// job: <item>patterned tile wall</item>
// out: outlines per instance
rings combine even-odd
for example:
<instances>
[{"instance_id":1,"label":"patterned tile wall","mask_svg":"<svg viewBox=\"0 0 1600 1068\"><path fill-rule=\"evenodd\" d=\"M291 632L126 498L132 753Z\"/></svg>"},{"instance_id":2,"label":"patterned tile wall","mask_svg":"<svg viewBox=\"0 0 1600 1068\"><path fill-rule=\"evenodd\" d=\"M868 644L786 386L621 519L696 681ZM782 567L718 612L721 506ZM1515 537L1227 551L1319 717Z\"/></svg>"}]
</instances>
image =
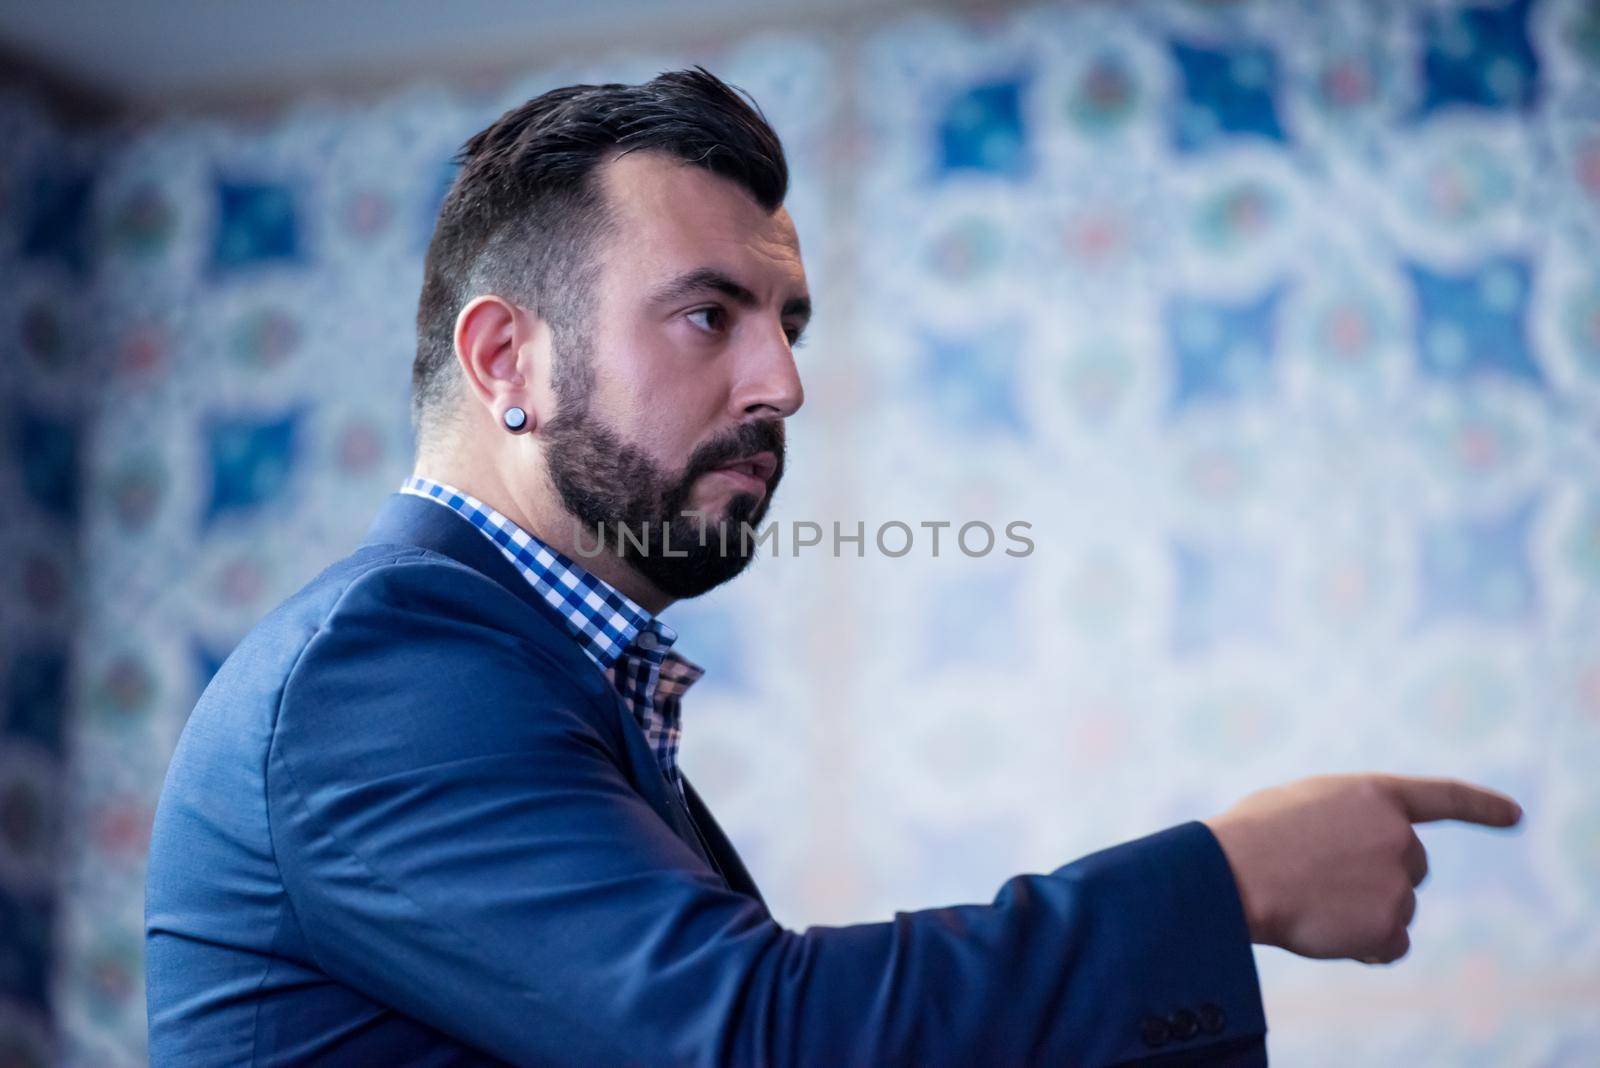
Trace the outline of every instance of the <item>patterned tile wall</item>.
<instances>
[{"instance_id":1,"label":"patterned tile wall","mask_svg":"<svg viewBox=\"0 0 1600 1068\"><path fill-rule=\"evenodd\" d=\"M0 279L0 493L6 503L0 523L0 1061L25 1065L50 1063L54 1047L51 1029L52 981L61 956L53 941L63 899L57 886L63 857L70 713L76 698L75 648L80 612L83 451L95 417L83 387L95 375L92 226L89 205L103 150L97 139L63 131L31 100L0 98L0 143L5 145L0 178Z\"/></svg>"},{"instance_id":2,"label":"patterned tile wall","mask_svg":"<svg viewBox=\"0 0 1600 1068\"><path fill-rule=\"evenodd\" d=\"M352 544L409 465L406 389L421 257L457 144L508 106L572 80L636 80L696 60L753 91L783 133L797 172L792 200L820 317L801 359L809 402L793 423L776 550L737 583L668 614L708 673L685 709L684 767L713 802L786 924L886 919L894 910L989 898L1004 878L1222 807L1249 790L1306 773L1370 768L1479 778L1519 795L1530 815L1516 834L1426 827L1433 864L1405 961L1380 970L1259 951L1275 1061L1288 1064L1581 1065L1600 1035L1600 364L1600 8L1583 0L1319 4L1303 1L1021 6L975 17L930 11L849 28L755 34L687 54L633 50L467 87L414 86L365 103L310 101L271 121L179 119L90 139L61 132L23 99L0 99L3 294L0 303L4 591L0 769L0 1048L25 1063L82 1065L138 1064L144 1055L140 931L144 840L167 757L200 688L252 622ZM993 552L967 554L957 535L974 520L1003 533ZM1027 522L1032 553L1007 557L1006 523ZM821 546L796 546L796 522L820 527Z\"/></svg>"}]
</instances>

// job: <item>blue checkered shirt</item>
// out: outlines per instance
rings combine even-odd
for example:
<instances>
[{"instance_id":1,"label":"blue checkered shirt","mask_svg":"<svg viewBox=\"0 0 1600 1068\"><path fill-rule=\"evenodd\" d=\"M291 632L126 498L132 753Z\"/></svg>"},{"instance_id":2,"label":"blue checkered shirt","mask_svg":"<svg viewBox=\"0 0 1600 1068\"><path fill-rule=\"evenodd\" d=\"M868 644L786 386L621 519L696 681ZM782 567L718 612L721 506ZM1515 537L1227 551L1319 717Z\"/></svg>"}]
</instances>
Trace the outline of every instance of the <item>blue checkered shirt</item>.
<instances>
[{"instance_id":1,"label":"blue checkered shirt","mask_svg":"<svg viewBox=\"0 0 1600 1068\"><path fill-rule=\"evenodd\" d=\"M682 796L683 786L677 762L682 694L702 675L704 670L671 650L678 634L631 599L525 531L490 506L454 488L428 479L415 477L406 479L399 492L425 497L458 512L494 543L544 600L555 609L580 647L610 680L642 728L668 780Z\"/></svg>"}]
</instances>

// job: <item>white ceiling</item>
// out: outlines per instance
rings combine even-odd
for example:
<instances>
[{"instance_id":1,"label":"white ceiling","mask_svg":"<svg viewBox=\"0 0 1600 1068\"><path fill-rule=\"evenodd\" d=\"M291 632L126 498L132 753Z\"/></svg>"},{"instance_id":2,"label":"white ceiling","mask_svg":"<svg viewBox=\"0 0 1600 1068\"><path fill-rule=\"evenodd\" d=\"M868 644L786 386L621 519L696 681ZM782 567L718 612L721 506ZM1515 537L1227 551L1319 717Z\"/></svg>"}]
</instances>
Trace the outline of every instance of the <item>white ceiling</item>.
<instances>
[{"instance_id":1,"label":"white ceiling","mask_svg":"<svg viewBox=\"0 0 1600 1068\"><path fill-rule=\"evenodd\" d=\"M281 97L308 88L357 88L391 83L420 74L456 75L540 60L569 49L672 42L714 41L755 26L838 21L909 4L904 0L143 0L0 0L0 47L49 73L137 108L204 103L207 99Z\"/></svg>"}]
</instances>

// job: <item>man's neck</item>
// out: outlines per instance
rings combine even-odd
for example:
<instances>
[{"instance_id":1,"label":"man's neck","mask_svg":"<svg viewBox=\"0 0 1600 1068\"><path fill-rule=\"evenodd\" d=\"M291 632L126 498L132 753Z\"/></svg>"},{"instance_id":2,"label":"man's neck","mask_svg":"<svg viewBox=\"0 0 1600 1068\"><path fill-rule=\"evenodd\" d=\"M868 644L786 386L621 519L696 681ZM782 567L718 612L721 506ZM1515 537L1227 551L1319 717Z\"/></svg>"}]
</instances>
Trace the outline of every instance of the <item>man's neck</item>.
<instances>
[{"instance_id":1,"label":"man's neck","mask_svg":"<svg viewBox=\"0 0 1600 1068\"><path fill-rule=\"evenodd\" d=\"M585 532L581 523L550 494L525 503L520 501L497 480L473 475L459 466L431 459L419 459L412 475L451 486L482 501L528 533L629 598L652 615L657 615L674 601L620 557L609 544L603 551L595 552L597 532L590 530L580 544L580 536Z\"/></svg>"}]
</instances>

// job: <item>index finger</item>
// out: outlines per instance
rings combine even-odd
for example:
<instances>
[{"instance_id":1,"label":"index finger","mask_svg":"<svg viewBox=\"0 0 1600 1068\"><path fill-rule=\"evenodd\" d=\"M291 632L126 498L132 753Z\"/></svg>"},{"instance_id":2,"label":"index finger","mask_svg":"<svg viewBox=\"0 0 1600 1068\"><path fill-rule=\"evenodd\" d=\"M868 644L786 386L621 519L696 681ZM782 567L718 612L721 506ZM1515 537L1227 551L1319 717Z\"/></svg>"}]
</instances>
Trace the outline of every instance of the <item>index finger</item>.
<instances>
[{"instance_id":1,"label":"index finger","mask_svg":"<svg viewBox=\"0 0 1600 1068\"><path fill-rule=\"evenodd\" d=\"M1509 827L1520 821L1522 813L1520 805L1508 796L1488 788L1452 779L1403 776L1384 776L1384 780L1401 804L1411 822L1416 823L1450 819L1488 826Z\"/></svg>"}]
</instances>

